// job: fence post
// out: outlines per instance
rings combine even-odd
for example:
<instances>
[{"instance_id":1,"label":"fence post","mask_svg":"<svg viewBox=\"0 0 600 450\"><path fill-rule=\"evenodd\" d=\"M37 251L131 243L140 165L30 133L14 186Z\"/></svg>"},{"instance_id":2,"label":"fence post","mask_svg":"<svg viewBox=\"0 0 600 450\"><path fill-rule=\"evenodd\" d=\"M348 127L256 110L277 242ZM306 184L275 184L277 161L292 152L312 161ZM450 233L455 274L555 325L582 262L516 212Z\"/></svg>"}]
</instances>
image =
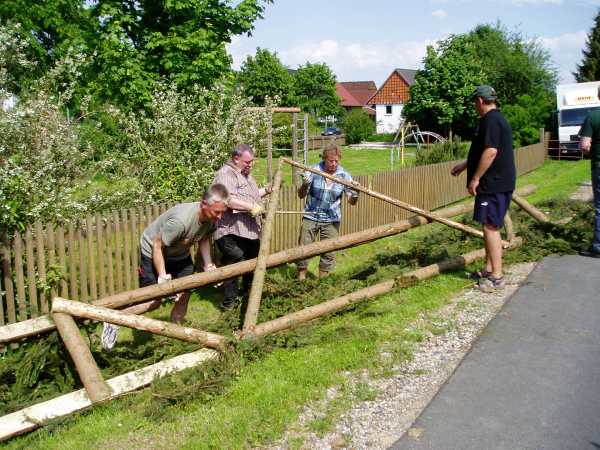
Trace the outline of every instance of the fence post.
<instances>
[{"instance_id":1,"label":"fence post","mask_svg":"<svg viewBox=\"0 0 600 450\"><path fill-rule=\"evenodd\" d=\"M297 162L298 156L298 134L297 130L298 114L294 112L292 115L292 159ZM292 168L292 186L297 186L297 172L296 168Z\"/></svg>"},{"instance_id":2,"label":"fence post","mask_svg":"<svg viewBox=\"0 0 600 450\"><path fill-rule=\"evenodd\" d=\"M3 287L5 292L7 319L8 317L8 323L12 323L16 322L16 313L14 299L14 287L12 278L11 257L8 235L6 231L2 232L1 251L2 249L0 256L2 259Z\"/></svg>"},{"instance_id":3,"label":"fence post","mask_svg":"<svg viewBox=\"0 0 600 450\"><path fill-rule=\"evenodd\" d=\"M267 149L267 168L268 182L271 183L273 179L272 156L272 117L273 113L271 107L267 107L267 137L266 141Z\"/></svg>"}]
</instances>

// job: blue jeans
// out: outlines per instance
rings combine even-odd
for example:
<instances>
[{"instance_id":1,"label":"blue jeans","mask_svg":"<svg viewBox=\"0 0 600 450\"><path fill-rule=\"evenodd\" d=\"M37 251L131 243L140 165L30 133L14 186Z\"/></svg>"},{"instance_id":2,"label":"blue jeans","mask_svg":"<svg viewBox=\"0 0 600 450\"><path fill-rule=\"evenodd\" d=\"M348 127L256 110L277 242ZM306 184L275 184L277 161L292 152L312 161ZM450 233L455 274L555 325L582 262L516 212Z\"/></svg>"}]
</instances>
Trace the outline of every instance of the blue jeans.
<instances>
[{"instance_id":1,"label":"blue jeans","mask_svg":"<svg viewBox=\"0 0 600 450\"><path fill-rule=\"evenodd\" d=\"M591 249L592 251L600 253L600 162L597 162L592 169L592 185L594 197L593 204L595 212L594 231L593 242L592 240Z\"/></svg>"}]
</instances>

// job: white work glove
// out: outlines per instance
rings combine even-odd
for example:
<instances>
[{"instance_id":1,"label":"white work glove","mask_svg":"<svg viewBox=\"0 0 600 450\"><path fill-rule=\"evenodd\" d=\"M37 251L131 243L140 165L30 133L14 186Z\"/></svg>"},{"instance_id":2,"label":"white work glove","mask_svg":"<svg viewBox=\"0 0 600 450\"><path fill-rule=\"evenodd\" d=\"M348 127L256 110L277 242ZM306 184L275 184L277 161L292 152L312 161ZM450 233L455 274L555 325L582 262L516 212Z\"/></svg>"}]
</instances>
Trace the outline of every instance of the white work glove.
<instances>
[{"instance_id":1,"label":"white work glove","mask_svg":"<svg viewBox=\"0 0 600 450\"><path fill-rule=\"evenodd\" d=\"M158 284L161 284L172 280L172 278L171 274L167 274L163 277L164 276L158 276L158 281L157 279ZM173 299L176 303L179 299L180 295L180 293L169 297L165 297L168 299Z\"/></svg>"},{"instance_id":2,"label":"white work glove","mask_svg":"<svg viewBox=\"0 0 600 450\"><path fill-rule=\"evenodd\" d=\"M313 174L311 172L305 171L300 174L300 176L303 185L307 185L311 183L313 178Z\"/></svg>"},{"instance_id":3,"label":"white work glove","mask_svg":"<svg viewBox=\"0 0 600 450\"><path fill-rule=\"evenodd\" d=\"M348 199L351 203L355 203L358 199L359 195L357 191L349 191Z\"/></svg>"},{"instance_id":4,"label":"white work glove","mask_svg":"<svg viewBox=\"0 0 600 450\"><path fill-rule=\"evenodd\" d=\"M173 280L171 274L167 274L163 277L164 276L158 276L158 281L157 279L158 284L161 284L165 282Z\"/></svg>"},{"instance_id":5,"label":"white work glove","mask_svg":"<svg viewBox=\"0 0 600 450\"><path fill-rule=\"evenodd\" d=\"M204 272L208 272L213 271L217 269L216 265L211 263L205 266L204 267ZM222 281L215 283L213 286L216 288L218 288L222 286L223 285L223 281Z\"/></svg>"},{"instance_id":6,"label":"white work glove","mask_svg":"<svg viewBox=\"0 0 600 450\"><path fill-rule=\"evenodd\" d=\"M249 212L253 216L251 217L256 217L263 214L264 213L264 209L263 206L257 203L256 203Z\"/></svg>"}]
</instances>

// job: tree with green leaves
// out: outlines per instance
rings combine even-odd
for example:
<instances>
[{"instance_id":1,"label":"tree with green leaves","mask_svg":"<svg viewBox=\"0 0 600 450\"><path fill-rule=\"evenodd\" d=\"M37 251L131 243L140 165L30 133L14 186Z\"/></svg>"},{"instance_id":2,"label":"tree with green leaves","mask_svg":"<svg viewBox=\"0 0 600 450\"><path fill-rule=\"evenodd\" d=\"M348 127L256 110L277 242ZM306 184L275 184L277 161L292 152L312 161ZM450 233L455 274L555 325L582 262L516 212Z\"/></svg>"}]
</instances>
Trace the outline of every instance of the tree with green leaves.
<instances>
[{"instance_id":1,"label":"tree with green leaves","mask_svg":"<svg viewBox=\"0 0 600 450\"><path fill-rule=\"evenodd\" d=\"M495 88L498 94L499 104L504 105L517 103L519 97L525 94L532 94L537 97L538 92L546 92L553 91L557 80L556 70L551 66L549 52L542 47L537 40L526 40L517 32L510 32L500 24L493 25L480 25L466 35L473 47L477 58L480 62L485 78L485 82Z\"/></svg>"},{"instance_id":2,"label":"tree with green leaves","mask_svg":"<svg viewBox=\"0 0 600 450\"><path fill-rule=\"evenodd\" d=\"M249 97L256 105L263 106L266 98L278 98L281 105L292 105L293 101L293 80L288 70L281 62L277 56L277 54L266 49L257 48L255 56L250 56L243 62L238 76L238 80L245 95Z\"/></svg>"},{"instance_id":3,"label":"tree with green leaves","mask_svg":"<svg viewBox=\"0 0 600 450\"><path fill-rule=\"evenodd\" d=\"M188 89L195 85L210 87L216 80L232 76L230 58L224 46L233 36L252 32L254 20L261 19L265 6L273 0L243 0L236 2L229 0L140 0L136 1L106 0L87 1L51 0L33 4L24 0L3 0L0 4L0 23L15 22L23 24L24 35L29 36L42 72L52 66L55 60L64 57L67 48L74 46L83 54L91 56L90 63L84 72L85 91L99 101L111 101L132 108L150 104L156 81L175 82L181 89ZM23 81L34 79L38 74L23 74Z\"/></svg>"},{"instance_id":4,"label":"tree with green leaves","mask_svg":"<svg viewBox=\"0 0 600 450\"><path fill-rule=\"evenodd\" d=\"M360 109L354 109L349 112L342 118L341 125L346 138L346 144L356 144L361 142L375 133L375 123L366 112Z\"/></svg>"},{"instance_id":5,"label":"tree with green leaves","mask_svg":"<svg viewBox=\"0 0 600 450\"><path fill-rule=\"evenodd\" d=\"M483 71L474 51L465 35L455 35L445 40L438 42L436 47L429 46L424 61L424 68L416 73L415 82L410 91L410 99L402 112L409 121L417 122L424 129L450 134L465 123L473 123L475 118L471 106L464 101L475 87L483 81Z\"/></svg>"},{"instance_id":6,"label":"tree with green leaves","mask_svg":"<svg viewBox=\"0 0 600 450\"><path fill-rule=\"evenodd\" d=\"M471 106L464 101L478 84L488 84L494 87L498 93L498 104L505 112L507 119L512 123L517 145L527 144L537 141L539 135L538 128L549 125L553 102L552 96L557 78L556 70L551 66L549 53L534 40L524 40L519 33L510 33L498 23L494 26L480 25L469 33L453 36L438 43L435 48L430 47L424 60L424 68L415 76L415 83L411 88L411 98L403 112L409 120L415 121L424 128L448 134L452 131L468 138L477 118Z\"/></svg>"},{"instance_id":7,"label":"tree with green leaves","mask_svg":"<svg viewBox=\"0 0 600 450\"><path fill-rule=\"evenodd\" d=\"M303 66L299 67L294 76L294 96L299 107L317 117L321 117L329 115L337 115L341 113L340 99L337 95L335 86L336 84L336 79L335 75L325 63L320 63L312 64L308 62Z\"/></svg>"},{"instance_id":8,"label":"tree with green leaves","mask_svg":"<svg viewBox=\"0 0 600 450\"><path fill-rule=\"evenodd\" d=\"M573 74L575 78L578 82L584 82L600 80L600 11L595 18L595 24L591 31L588 34L586 42L586 46L583 52L583 59L581 63L577 65L577 70Z\"/></svg>"}]
</instances>

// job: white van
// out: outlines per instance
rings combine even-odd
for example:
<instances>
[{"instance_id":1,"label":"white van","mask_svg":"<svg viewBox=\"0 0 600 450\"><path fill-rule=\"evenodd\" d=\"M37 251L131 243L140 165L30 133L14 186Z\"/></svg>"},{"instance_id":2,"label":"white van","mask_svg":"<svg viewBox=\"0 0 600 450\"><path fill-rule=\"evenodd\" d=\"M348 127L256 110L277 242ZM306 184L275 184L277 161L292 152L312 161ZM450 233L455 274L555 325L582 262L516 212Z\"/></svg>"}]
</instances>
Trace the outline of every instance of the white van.
<instances>
[{"instance_id":1,"label":"white van","mask_svg":"<svg viewBox=\"0 0 600 450\"><path fill-rule=\"evenodd\" d=\"M598 89L600 86L600 81L587 82L557 85L556 93L557 103L558 136L559 146L555 151L559 152L561 156L581 157L581 152L579 148L579 132L585 118L590 111L600 107L600 101L598 97Z\"/></svg>"}]
</instances>

